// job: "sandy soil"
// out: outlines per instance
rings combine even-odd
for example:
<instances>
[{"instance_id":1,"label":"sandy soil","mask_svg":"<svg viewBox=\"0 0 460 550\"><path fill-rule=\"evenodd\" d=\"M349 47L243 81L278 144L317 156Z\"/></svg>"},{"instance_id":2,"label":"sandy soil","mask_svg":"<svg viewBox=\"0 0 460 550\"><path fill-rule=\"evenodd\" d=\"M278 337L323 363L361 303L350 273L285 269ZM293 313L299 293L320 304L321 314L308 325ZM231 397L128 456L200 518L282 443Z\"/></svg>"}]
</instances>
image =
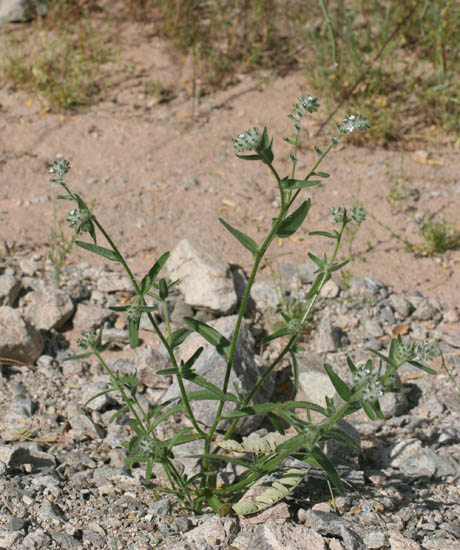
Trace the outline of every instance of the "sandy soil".
<instances>
[{"instance_id":1,"label":"sandy soil","mask_svg":"<svg viewBox=\"0 0 460 550\"><path fill-rule=\"evenodd\" d=\"M54 199L59 190L49 182L48 168L57 154L71 160L70 185L89 202L95 198L95 212L123 251L140 277L163 251L171 249L184 237L196 238L220 250L228 261L249 268L251 258L218 221L219 215L260 242L277 210L277 193L274 180L263 165L241 161L235 157L231 138L249 127L267 125L275 141L276 164L282 176L290 171L289 148L281 137L292 134L292 122L286 117L297 97L310 91L304 70L282 78L266 74L240 77L235 85L198 101L190 93L190 67L173 57L163 43L127 27L120 35L124 65L136 68L119 72L102 102L83 113L66 115L47 111L38 100L5 85L0 91L0 255L26 255L34 251L49 252ZM314 202L305 227L292 238L274 243L268 258L276 262L304 262L309 251L322 256L326 239L308 236L309 231L331 229L328 207L340 204L351 205L356 197L372 215L404 238L420 243L412 217L420 219L428 210L460 224L459 149L431 142L406 144L404 151L361 148L345 141L322 163L321 169L332 174L325 184L309 192ZM400 291L417 290L460 308L460 250L424 258L409 251L370 217L356 235L352 244L354 262L347 267L353 275L373 274ZM315 160L313 145L325 146L329 133L327 128L319 139L312 136L327 114L323 109L312 117L303 136L298 175L308 171ZM144 82L157 79L175 95L167 104L157 104L152 96L144 94ZM398 181L406 186L411 212L397 212L405 203L398 200L394 209L387 200ZM76 250L69 261L96 260L83 251ZM63 221L69 209L67 204L58 201L58 220Z\"/></svg>"}]
</instances>

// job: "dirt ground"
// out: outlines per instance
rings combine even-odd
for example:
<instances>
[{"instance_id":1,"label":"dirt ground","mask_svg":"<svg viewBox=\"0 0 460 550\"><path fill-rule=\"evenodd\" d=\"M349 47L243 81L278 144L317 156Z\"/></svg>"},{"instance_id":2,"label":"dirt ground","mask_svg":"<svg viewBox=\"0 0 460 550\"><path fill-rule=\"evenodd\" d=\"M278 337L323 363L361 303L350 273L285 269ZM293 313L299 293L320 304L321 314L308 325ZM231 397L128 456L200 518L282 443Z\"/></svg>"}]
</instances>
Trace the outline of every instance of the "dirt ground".
<instances>
[{"instance_id":1,"label":"dirt ground","mask_svg":"<svg viewBox=\"0 0 460 550\"><path fill-rule=\"evenodd\" d=\"M289 147L281 138L293 134L292 122L286 117L296 99L310 91L306 73L302 69L283 78L266 73L240 77L234 86L197 100L191 93L189 65L171 54L163 42L142 35L127 27L120 37L124 44L121 55L126 69L118 73L101 103L80 114L61 114L47 111L39 100L7 86L0 89L0 256L25 255L38 251L48 253L51 241L54 199L59 189L49 182L48 169L58 154L72 162L68 180L73 190L81 194L88 203L95 198L95 213L126 255L137 274L141 277L159 255L174 248L182 237L196 238L221 251L226 260L249 269L250 256L217 220L219 216L261 242L277 209L277 191L273 177L262 164L236 159L231 138L250 127L267 125L274 140L275 163L282 177L290 172ZM330 247L323 237L310 237L307 232L332 229L328 209L337 204L351 205L357 198L371 214L401 237L420 243L413 217L420 220L428 210L460 225L460 151L452 145L428 141L407 143L402 151L357 147L345 140L325 160L320 168L332 175L324 184L309 191L313 204L305 227L290 239L274 243L268 258L271 262L306 262L309 250L319 256ZM460 249L435 257L422 257L410 252L370 216L351 242L354 261L347 268L354 276L375 275L399 291L418 291L460 308ZM299 158L297 176L305 174L317 158L311 146L328 144L329 128L318 138L312 137L327 113L323 108L309 120ZM173 91L174 99L161 105L143 90L147 80L157 80ZM388 199L405 186L411 211L403 211L407 203L397 200L392 208ZM96 258L76 248L68 261L97 262ZM71 205L58 200L58 221L63 221Z\"/></svg>"}]
</instances>

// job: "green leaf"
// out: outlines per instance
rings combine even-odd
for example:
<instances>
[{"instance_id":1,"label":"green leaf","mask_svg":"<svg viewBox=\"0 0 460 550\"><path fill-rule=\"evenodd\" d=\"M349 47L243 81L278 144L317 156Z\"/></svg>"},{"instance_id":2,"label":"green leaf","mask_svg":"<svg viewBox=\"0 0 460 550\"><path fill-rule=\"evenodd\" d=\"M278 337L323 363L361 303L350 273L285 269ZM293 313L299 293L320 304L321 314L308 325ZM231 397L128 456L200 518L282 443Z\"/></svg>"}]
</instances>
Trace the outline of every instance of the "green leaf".
<instances>
[{"instance_id":1,"label":"green leaf","mask_svg":"<svg viewBox=\"0 0 460 550\"><path fill-rule=\"evenodd\" d=\"M203 352L204 348L200 346L185 363L181 362L181 367L184 367L180 370L190 370L201 354Z\"/></svg>"},{"instance_id":2,"label":"green leaf","mask_svg":"<svg viewBox=\"0 0 460 550\"><path fill-rule=\"evenodd\" d=\"M331 174L320 171L317 171L319 172L312 172L311 176L312 175L313 175L324 178L329 178Z\"/></svg>"},{"instance_id":3,"label":"green leaf","mask_svg":"<svg viewBox=\"0 0 460 550\"><path fill-rule=\"evenodd\" d=\"M201 335L201 336L215 347L218 353L228 360L230 352L231 345L229 341L215 329L204 323L193 318L185 317L184 322L191 327L191 329Z\"/></svg>"},{"instance_id":4,"label":"green leaf","mask_svg":"<svg viewBox=\"0 0 460 550\"><path fill-rule=\"evenodd\" d=\"M286 238L290 236L295 233L302 224L306 217L310 207L311 201L312 200L308 199L301 204L292 214L286 217L280 225L276 233L280 238Z\"/></svg>"},{"instance_id":5,"label":"green leaf","mask_svg":"<svg viewBox=\"0 0 460 550\"><path fill-rule=\"evenodd\" d=\"M324 367L334 387L338 394L344 401L348 401L351 396L351 390L343 380L335 373L330 365L324 363Z\"/></svg>"},{"instance_id":6,"label":"green leaf","mask_svg":"<svg viewBox=\"0 0 460 550\"><path fill-rule=\"evenodd\" d=\"M333 428L328 428L327 432L322 439L326 440L328 439L332 439L344 445L349 447L358 452L362 451L361 447L344 431L336 427L331 427Z\"/></svg>"},{"instance_id":7,"label":"green leaf","mask_svg":"<svg viewBox=\"0 0 460 550\"><path fill-rule=\"evenodd\" d=\"M301 433L293 437L292 437L279 445L276 450L278 452L284 452L286 451L290 453L294 453L300 449L305 447L306 441L305 433Z\"/></svg>"},{"instance_id":8,"label":"green leaf","mask_svg":"<svg viewBox=\"0 0 460 550\"><path fill-rule=\"evenodd\" d=\"M347 363L350 370L353 375L357 370L357 368L352 359L348 356L347 357Z\"/></svg>"},{"instance_id":9,"label":"green leaf","mask_svg":"<svg viewBox=\"0 0 460 550\"><path fill-rule=\"evenodd\" d=\"M381 410L378 398L370 403L370 405L378 418L381 420L384 420L385 418L383 413Z\"/></svg>"},{"instance_id":10,"label":"green leaf","mask_svg":"<svg viewBox=\"0 0 460 550\"><path fill-rule=\"evenodd\" d=\"M171 348L173 349L183 343L183 342L192 331L189 329L184 327L179 329L178 329L172 333L171 338Z\"/></svg>"},{"instance_id":11,"label":"green leaf","mask_svg":"<svg viewBox=\"0 0 460 550\"><path fill-rule=\"evenodd\" d=\"M169 292L168 287L166 279L162 278L159 282L159 291L160 297L162 300L166 300L167 296L168 298Z\"/></svg>"},{"instance_id":12,"label":"green leaf","mask_svg":"<svg viewBox=\"0 0 460 550\"><path fill-rule=\"evenodd\" d=\"M298 189L315 186L321 184L321 180L306 180L290 179L282 180L282 188L289 190L294 189Z\"/></svg>"},{"instance_id":13,"label":"green leaf","mask_svg":"<svg viewBox=\"0 0 460 550\"><path fill-rule=\"evenodd\" d=\"M437 374L437 372L429 367L417 361L411 360L413 361L408 361L409 364L424 371L425 372L431 374Z\"/></svg>"},{"instance_id":14,"label":"green leaf","mask_svg":"<svg viewBox=\"0 0 460 550\"><path fill-rule=\"evenodd\" d=\"M229 393L225 394L222 390L212 383L207 380L203 377L195 373L191 372L186 372L188 373L183 373L183 378L192 382L210 391L219 399L223 401L229 400L238 403L237 397Z\"/></svg>"},{"instance_id":15,"label":"green leaf","mask_svg":"<svg viewBox=\"0 0 460 550\"><path fill-rule=\"evenodd\" d=\"M130 347L133 349L137 348L137 347L139 343L139 320L129 320L128 323L129 338L130 342Z\"/></svg>"},{"instance_id":16,"label":"green leaf","mask_svg":"<svg viewBox=\"0 0 460 550\"><path fill-rule=\"evenodd\" d=\"M267 415L268 420L269 420L277 432L281 434L281 435L285 435L285 430L282 421L282 419L270 411Z\"/></svg>"},{"instance_id":17,"label":"green leaf","mask_svg":"<svg viewBox=\"0 0 460 550\"><path fill-rule=\"evenodd\" d=\"M112 261L119 262L120 258L115 252L109 249L102 247L98 245L81 241L75 241L75 244L98 255L102 256Z\"/></svg>"},{"instance_id":18,"label":"green leaf","mask_svg":"<svg viewBox=\"0 0 460 550\"><path fill-rule=\"evenodd\" d=\"M339 492L342 496L345 492L343 484L335 468L328 458L319 447L314 447L311 451L311 455L323 469L331 480Z\"/></svg>"},{"instance_id":19,"label":"green leaf","mask_svg":"<svg viewBox=\"0 0 460 550\"><path fill-rule=\"evenodd\" d=\"M159 273L162 268L170 256L170 252L165 252L155 263L148 273L141 282L140 287L142 294L144 294L149 291L152 285Z\"/></svg>"},{"instance_id":20,"label":"green leaf","mask_svg":"<svg viewBox=\"0 0 460 550\"><path fill-rule=\"evenodd\" d=\"M314 236L318 235L319 236L323 236L328 238L337 239L338 235L337 232L333 233L328 232L324 231L313 231L308 233L310 234L308 235Z\"/></svg>"},{"instance_id":21,"label":"green leaf","mask_svg":"<svg viewBox=\"0 0 460 550\"><path fill-rule=\"evenodd\" d=\"M251 238L240 231L234 228L226 222L221 218L218 219L230 233L247 249L254 254L257 254L258 250L258 246L256 242Z\"/></svg>"},{"instance_id":22,"label":"green leaf","mask_svg":"<svg viewBox=\"0 0 460 550\"><path fill-rule=\"evenodd\" d=\"M350 260L347 260L339 264L335 264L330 267L328 271L330 272L334 272L339 270L343 267L348 264Z\"/></svg>"},{"instance_id":23,"label":"green leaf","mask_svg":"<svg viewBox=\"0 0 460 550\"><path fill-rule=\"evenodd\" d=\"M227 418L237 418L261 414L265 414L272 412L279 414L284 410L297 409L297 408L311 410L318 412L324 416L327 416L326 411L324 408L317 404L305 401L285 401L287 402L271 403L265 403L244 407L238 410L228 412L222 417Z\"/></svg>"},{"instance_id":24,"label":"green leaf","mask_svg":"<svg viewBox=\"0 0 460 550\"><path fill-rule=\"evenodd\" d=\"M251 160L249 161L258 160L262 160L262 158L261 156L257 154L251 155L246 155L236 154L237 157L244 160Z\"/></svg>"},{"instance_id":25,"label":"green leaf","mask_svg":"<svg viewBox=\"0 0 460 550\"><path fill-rule=\"evenodd\" d=\"M285 327L278 330L272 334L268 336L267 336L263 339L263 343L266 343L277 338L292 334L288 327Z\"/></svg>"},{"instance_id":26,"label":"green leaf","mask_svg":"<svg viewBox=\"0 0 460 550\"><path fill-rule=\"evenodd\" d=\"M373 421L375 420L375 415L369 403L368 402L363 400L361 403L363 409L369 418Z\"/></svg>"}]
</instances>

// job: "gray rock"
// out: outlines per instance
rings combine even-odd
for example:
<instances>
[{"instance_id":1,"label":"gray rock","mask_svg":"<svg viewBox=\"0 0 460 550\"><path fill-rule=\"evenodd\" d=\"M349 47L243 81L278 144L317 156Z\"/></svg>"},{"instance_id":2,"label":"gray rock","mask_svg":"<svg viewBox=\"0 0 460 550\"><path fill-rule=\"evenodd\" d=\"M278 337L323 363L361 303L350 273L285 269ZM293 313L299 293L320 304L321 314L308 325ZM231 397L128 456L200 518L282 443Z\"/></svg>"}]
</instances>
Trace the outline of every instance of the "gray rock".
<instances>
[{"instance_id":1,"label":"gray rock","mask_svg":"<svg viewBox=\"0 0 460 550\"><path fill-rule=\"evenodd\" d=\"M335 393L335 389L330 380L323 366L324 362L312 353L299 353L297 356L299 368L299 384L305 394L306 400L320 405L325 407L325 396L333 397Z\"/></svg>"},{"instance_id":2,"label":"gray rock","mask_svg":"<svg viewBox=\"0 0 460 550\"><path fill-rule=\"evenodd\" d=\"M3 273L5 274L0 275L0 306L4 305L13 307L19 296L21 289L21 283L16 277L11 274Z\"/></svg>"},{"instance_id":3,"label":"gray rock","mask_svg":"<svg viewBox=\"0 0 460 550\"><path fill-rule=\"evenodd\" d=\"M367 550L367 546L365 544L363 540L356 532L349 528L344 525L340 526L342 540L346 550Z\"/></svg>"},{"instance_id":4,"label":"gray rock","mask_svg":"<svg viewBox=\"0 0 460 550\"><path fill-rule=\"evenodd\" d=\"M384 532L375 530L377 531L372 531L366 534L363 538L364 542L369 550L378 550L386 546L386 537Z\"/></svg>"},{"instance_id":5,"label":"gray rock","mask_svg":"<svg viewBox=\"0 0 460 550\"><path fill-rule=\"evenodd\" d=\"M16 543L21 539L23 535L15 531L0 531L0 548L10 549L15 548Z\"/></svg>"},{"instance_id":6,"label":"gray rock","mask_svg":"<svg viewBox=\"0 0 460 550\"><path fill-rule=\"evenodd\" d=\"M355 457L358 452L332 439L326 441L325 451L329 459L335 464L346 462L351 457ZM360 434L352 424L345 419L341 419L336 425L336 429L337 427L351 437L356 444L360 446L361 442Z\"/></svg>"},{"instance_id":7,"label":"gray rock","mask_svg":"<svg viewBox=\"0 0 460 550\"><path fill-rule=\"evenodd\" d=\"M83 439L87 438L94 439L102 439L105 435L103 430L93 422L77 404L72 402L67 406L66 415L74 433L73 436L77 439Z\"/></svg>"},{"instance_id":8,"label":"gray rock","mask_svg":"<svg viewBox=\"0 0 460 550\"><path fill-rule=\"evenodd\" d=\"M354 532L360 527L356 524L333 513L317 511L309 509L306 512L305 524L312 529L325 536L342 536L342 530L344 527ZM359 536L361 536L359 532Z\"/></svg>"},{"instance_id":9,"label":"gray rock","mask_svg":"<svg viewBox=\"0 0 460 550\"><path fill-rule=\"evenodd\" d=\"M1 0L0 5L0 22L26 22L33 18L36 15L43 17L47 15L48 11L47 2L44 0Z\"/></svg>"},{"instance_id":10,"label":"gray rock","mask_svg":"<svg viewBox=\"0 0 460 550\"><path fill-rule=\"evenodd\" d=\"M338 296L340 292L340 289L338 285L331 279L324 285L320 293L321 297L328 298L334 298Z\"/></svg>"},{"instance_id":11,"label":"gray rock","mask_svg":"<svg viewBox=\"0 0 460 550\"><path fill-rule=\"evenodd\" d=\"M55 466L55 460L53 456L40 450L36 443L22 443L17 445L0 445L0 461L6 464L7 468L17 469L26 464L30 465L35 469L49 468Z\"/></svg>"},{"instance_id":12,"label":"gray rock","mask_svg":"<svg viewBox=\"0 0 460 550\"><path fill-rule=\"evenodd\" d=\"M401 295L397 294L391 294L388 300L391 306L400 316L403 319L407 318L411 313L413 311L413 307L411 303L407 299Z\"/></svg>"},{"instance_id":13,"label":"gray rock","mask_svg":"<svg viewBox=\"0 0 460 550\"><path fill-rule=\"evenodd\" d=\"M332 324L331 320L326 315L320 322L316 331L315 337L316 349L317 353L325 353L338 351L337 350L340 344L340 330Z\"/></svg>"},{"instance_id":14,"label":"gray rock","mask_svg":"<svg viewBox=\"0 0 460 550\"><path fill-rule=\"evenodd\" d=\"M251 296L254 301L257 310L261 311L272 310L276 309L280 300L279 294L272 279L264 279L262 280L256 280L251 289Z\"/></svg>"},{"instance_id":15,"label":"gray rock","mask_svg":"<svg viewBox=\"0 0 460 550\"><path fill-rule=\"evenodd\" d=\"M384 335L384 332L380 323L377 319L364 318L362 322L367 335L375 338L378 338Z\"/></svg>"},{"instance_id":16,"label":"gray rock","mask_svg":"<svg viewBox=\"0 0 460 550\"><path fill-rule=\"evenodd\" d=\"M72 320L74 328L86 331L87 330L99 328L103 323L109 320L114 322L116 315L114 312L93 304L80 303Z\"/></svg>"},{"instance_id":17,"label":"gray rock","mask_svg":"<svg viewBox=\"0 0 460 550\"><path fill-rule=\"evenodd\" d=\"M431 304L429 300L426 299L421 301L421 302L417 307L412 316L414 319L422 321L432 319L438 313L438 309L437 309Z\"/></svg>"},{"instance_id":18,"label":"gray rock","mask_svg":"<svg viewBox=\"0 0 460 550\"><path fill-rule=\"evenodd\" d=\"M418 477L422 476L431 477L437 477L452 476L458 474L459 469L457 464L454 463L453 459L449 460L448 458L437 455L431 448L422 448L413 455L402 461L400 467L407 475Z\"/></svg>"},{"instance_id":19,"label":"gray rock","mask_svg":"<svg viewBox=\"0 0 460 550\"><path fill-rule=\"evenodd\" d=\"M118 272L103 272L97 279L97 290L104 293L125 292L134 292L132 283L128 277L122 273Z\"/></svg>"},{"instance_id":20,"label":"gray rock","mask_svg":"<svg viewBox=\"0 0 460 550\"><path fill-rule=\"evenodd\" d=\"M236 520L233 518L222 518L215 516L216 517L211 517L198 526L186 533L186 539L201 549L205 544L212 548L223 547L231 543L235 537L238 531Z\"/></svg>"},{"instance_id":21,"label":"gray rock","mask_svg":"<svg viewBox=\"0 0 460 550\"><path fill-rule=\"evenodd\" d=\"M96 381L84 384L80 392L80 397L79 401L82 406L93 411L100 411L104 409L113 402L109 394L106 393L97 397L94 396L108 389L108 384L104 381Z\"/></svg>"},{"instance_id":22,"label":"gray rock","mask_svg":"<svg viewBox=\"0 0 460 550\"><path fill-rule=\"evenodd\" d=\"M328 547L326 542L320 534L302 525L297 525L284 522L280 523L273 520L269 520L264 524L259 526L254 532L249 540L248 549L267 550L326 550Z\"/></svg>"},{"instance_id":23,"label":"gray rock","mask_svg":"<svg viewBox=\"0 0 460 550\"><path fill-rule=\"evenodd\" d=\"M199 334L191 334L179 348L179 359L186 361L191 357L198 347L203 346L204 350L194 365L194 371L220 388L224 379L226 367L226 360L216 351L215 347L207 343ZM243 321L238 338L233 368L231 372L228 391L233 392L235 382L245 396L250 391L261 373L254 360L254 340ZM210 427L214 420L218 405L218 401L194 401L192 406L197 420ZM236 322L237 316L219 318L210 324L230 341ZM253 404L262 403L269 400L273 391L274 379L270 376L256 394L253 399ZM262 420L259 416L253 416L241 420L236 428L238 433L245 434L255 430ZM179 387L176 379L164 395L164 401L180 395ZM202 388L188 381L184 381L187 392ZM225 412L236 409L236 403L227 402L224 409ZM230 425L230 420L222 420L218 425L221 431Z\"/></svg>"},{"instance_id":24,"label":"gray rock","mask_svg":"<svg viewBox=\"0 0 460 550\"><path fill-rule=\"evenodd\" d=\"M0 357L19 361L28 364L33 364L40 354L43 348L43 343L39 332L26 321L17 310L7 306L2 306L0 309Z\"/></svg>"},{"instance_id":25,"label":"gray rock","mask_svg":"<svg viewBox=\"0 0 460 550\"><path fill-rule=\"evenodd\" d=\"M25 318L37 329L41 329L48 330L61 328L72 315L74 311L74 306L72 301L69 297L66 292L53 285L46 284L41 281L35 290L24 297L25 306L23 310Z\"/></svg>"},{"instance_id":26,"label":"gray rock","mask_svg":"<svg viewBox=\"0 0 460 550\"><path fill-rule=\"evenodd\" d=\"M160 375L156 374L157 371L171 367L169 357L159 351L148 346L145 346L136 350L135 361L135 367L139 381L148 387L160 389L165 389L169 387L170 383L170 376Z\"/></svg>"},{"instance_id":27,"label":"gray rock","mask_svg":"<svg viewBox=\"0 0 460 550\"><path fill-rule=\"evenodd\" d=\"M56 533L55 532L52 536L55 542L64 550L77 550L83 547L82 546L81 543L74 537L68 534L64 531Z\"/></svg>"},{"instance_id":28,"label":"gray rock","mask_svg":"<svg viewBox=\"0 0 460 550\"><path fill-rule=\"evenodd\" d=\"M191 307L186 303L182 296L178 296L174 303L174 307L170 315L170 321L174 324L179 327L184 325L183 318L186 317L193 317L193 311ZM149 323L150 331L152 329L150 322Z\"/></svg>"},{"instance_id":29,"label":"gray rock","mask_svg":"<svg viewBox=\"0 0 460 550\"><path fill-rule=\"evenodd\" d=\"M178 287L184 296L186 303L193 307L208 309L218 313L226 314L230 313L236 308L237 298L230 267L217 251L210 249L199 242L187 239L183 239L171 253L168 264L170 276L173 280L179 279Z\"/></svg>"}]
</instances>

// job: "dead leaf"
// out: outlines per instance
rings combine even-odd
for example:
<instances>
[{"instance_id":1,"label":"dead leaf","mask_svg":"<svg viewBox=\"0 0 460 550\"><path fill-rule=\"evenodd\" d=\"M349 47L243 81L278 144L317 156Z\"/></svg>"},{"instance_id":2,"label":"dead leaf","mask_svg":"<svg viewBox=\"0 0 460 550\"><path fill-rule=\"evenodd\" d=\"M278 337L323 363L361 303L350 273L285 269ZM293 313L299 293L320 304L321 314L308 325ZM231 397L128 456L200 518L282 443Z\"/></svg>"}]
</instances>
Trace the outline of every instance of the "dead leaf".
<instances>
[{"instance_id":1,"label":"dead leaf","mask_svg":"<svg viewBox=\"0 0 460 550\"><path fill-rule=\"evenodd\" d=\"M392 329L392 335L394 336L403 335L407 334L409 330L409 326L407 325L395 325Z\"/></svg>"}]
</instances>

